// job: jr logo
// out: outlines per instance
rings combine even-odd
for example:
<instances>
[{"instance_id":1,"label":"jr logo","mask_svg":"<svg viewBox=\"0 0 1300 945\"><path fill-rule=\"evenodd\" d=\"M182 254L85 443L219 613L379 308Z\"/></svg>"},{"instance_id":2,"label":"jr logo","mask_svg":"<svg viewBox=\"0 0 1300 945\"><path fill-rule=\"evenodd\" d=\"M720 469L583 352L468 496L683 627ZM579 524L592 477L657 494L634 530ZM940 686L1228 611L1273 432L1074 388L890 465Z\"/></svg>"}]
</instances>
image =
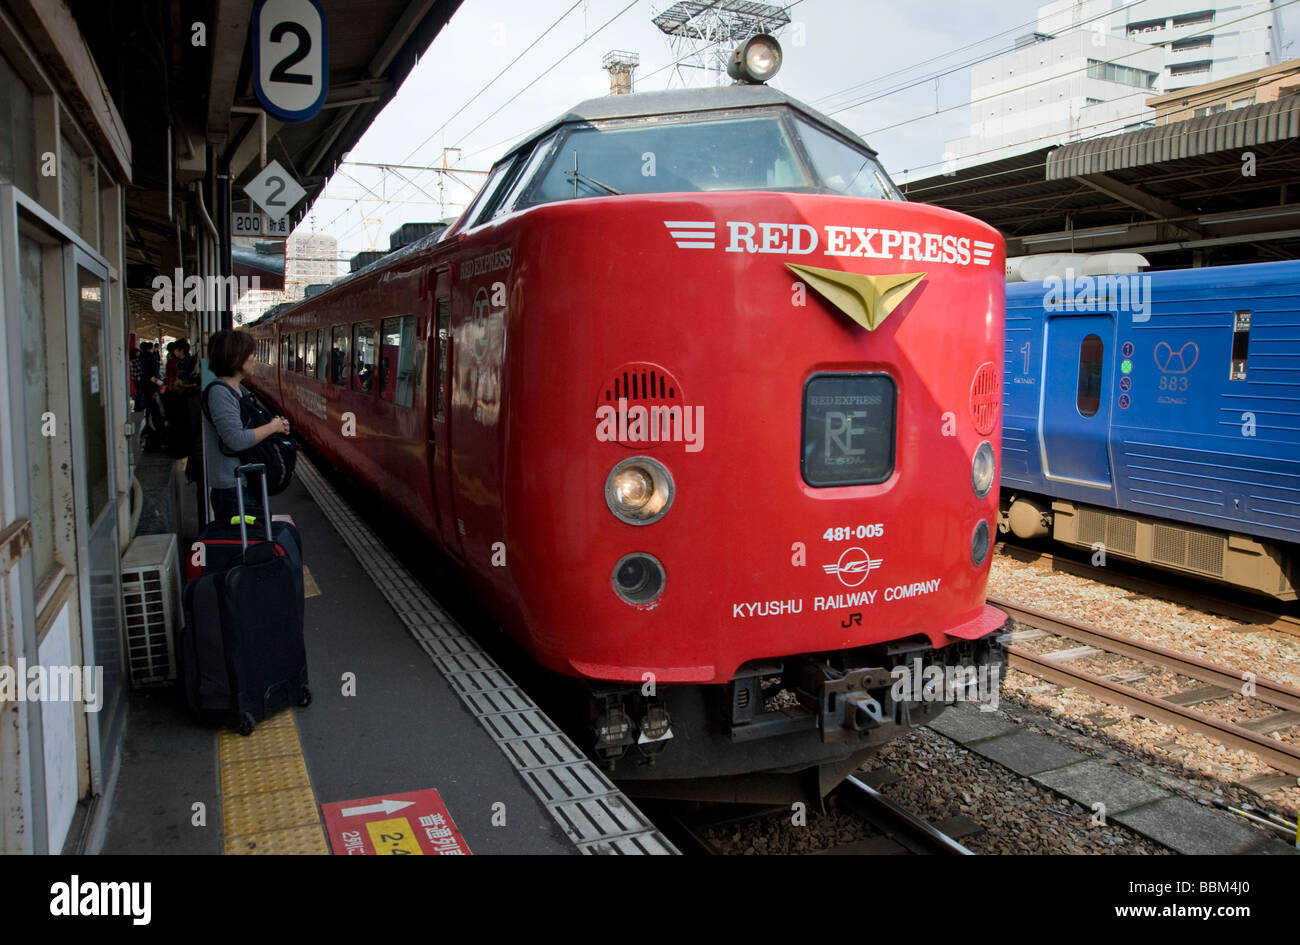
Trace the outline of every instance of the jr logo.
<instances>
[{"instance_id":1,"label":"jr logo","mask_svg":"<svg viewBox=\"0 0 1300 945\"><path fill-rule=\"evenodd\" d=\"M867 552L859 547L850 547L843 552L835 564L822 565L827 574L835 574L846 587L855 587L861 585L866 579L870 572L883 564L883 559L872 559Z\"/></svg>"}]
</instances>

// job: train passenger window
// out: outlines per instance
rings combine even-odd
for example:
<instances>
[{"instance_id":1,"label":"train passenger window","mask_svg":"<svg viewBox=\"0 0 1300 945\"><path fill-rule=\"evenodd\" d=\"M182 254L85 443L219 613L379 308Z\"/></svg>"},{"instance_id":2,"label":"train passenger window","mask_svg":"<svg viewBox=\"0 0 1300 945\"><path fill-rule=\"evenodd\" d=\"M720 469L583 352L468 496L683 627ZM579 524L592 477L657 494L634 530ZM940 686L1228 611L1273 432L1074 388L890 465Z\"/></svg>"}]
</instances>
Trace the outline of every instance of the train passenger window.
<instances>
[{"instance_id":1,"label":"train passenger window","mask_svg":"<svg viewBox=\"0 0 1300 945\"><path fill-rule=\"evenodd\" d=\"M352 389L368 393L373 389L373 374L375 358L375 348L374 327L372 323L358 323L353 325L353 346L354 362L352 380Z\"/></svg>"},{"instance_id":2,"label":"train passenger window","mask_svg":"<svg viewBox=\"0 0 1300 945\"><path fill-rule=\"evenodd\" d=\"M316 336L316 331L308 331L305 336L305 373L309 376L315 377L317 364L316 357L317 353Z\"/></svg>"},{"instance_id":3,"label":"train passenger window","mask_svg":"<svg viewBox=\"0 0 1300 945\"><path fill-rule=\"evenodd\" d=\"M286 335L282 335L281 338L280 366L282 371L288 371L292 369L291 354L290 350L291 346L291 339Z\"/></svg>"},{"instance_id":4,"label":"train passenger window","mask_svg":"<svg viewBox=\"0 0 1300 945\"><path fill-rule=\"evenodd\" d=\"M1089 334L1083 340L1080 347L1079 370L1077 393L1077 409L1083 417L1090 418L1098 412L1100 404L1104 348L1103 342L1097 334Z\"/></svg>"},{"instance_id":5,"label":"train passenger window","mask_svg":"<svg viewBox=\"0 0 1300 945\"><path fill-rule=\"evenodd\" d=\"M315 376L322 380L327 380L329 375L329 353L330 349L329 336L327 330L321 329L317 334L317 371Z\"/></svg>"},{"instance_id":6,"label":"train passenger window","mask_svg":"<svg viewBox=\"0 0 1300 945\"><path fill-rule=\"evenodd\" d=\"M1230 380L1246 380L1250 329L1252 312L1248 310L1237 310L1235 315L1230 367Z\"/></svg>"},{"instance_id":7,"label":"train passenger window","mask_svg":"<svg viewBox=\"0 0 1300 945\"><path fill-rule=\"evenodd\" d=\"M382 399L392 401L401 406L412 406L412 378L414 355L414 319L409 315L384 319L381 323L379 356L379 394Z\"/></svg>"},{"instance_id":8,"label":"train passenger window","mask_svg":"<svg viewBox=\"0 0 1300 945\"><path fill-rule=\"evenodd\" d=\"M436 304L436 389L436 399L435 416L442 420L446 414L447 392L446 387L449 370L450 298L438 298Z\"/></svg>"},{"instance_id":9,"label":"train passenger window","mask_svg":"<svg viewBox=\"0 0 1300 945\"><path fill-rule=\"evenodd\" d=\"M334 325L331 330L330 372L329 379L333 384L347 386L349 374L348 352L349 348L349 325Z\"/></svg>"},{"instance_id":10,"label":"train passenger window","mask_svg":"<svg viewBox=\"0 0 1300 945\"><path fill-rule=\"evenodd\" d=\"M299 373L303 373L305 360L305 334L300 332L295 335L296 354L294 370Z\"/></svg>"}]
</instances>

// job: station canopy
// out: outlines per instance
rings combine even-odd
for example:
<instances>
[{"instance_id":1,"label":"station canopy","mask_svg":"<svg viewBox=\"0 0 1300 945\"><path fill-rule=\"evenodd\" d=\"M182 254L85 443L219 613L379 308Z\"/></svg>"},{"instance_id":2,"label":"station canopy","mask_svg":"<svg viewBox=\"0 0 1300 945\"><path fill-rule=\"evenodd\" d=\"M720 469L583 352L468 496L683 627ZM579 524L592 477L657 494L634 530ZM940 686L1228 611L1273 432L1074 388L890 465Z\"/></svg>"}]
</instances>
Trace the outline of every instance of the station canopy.
<instances>
[{"instance_id":1,"label":"station canopy","mask_svg":"<svg viewBox=\"0 0 1300 945\"><path fill-rule=\"evenodd\" d=\"M180 265L175 207L191 184L229 163L234 197L261 168L262 116L251 85L252 51L249 37L255 0L203 0L123 5L95 0L70 0L69 6L97 62L116 66L103 69L106 88L120 110L131 142L132 179L126 202L127 283L134 313L146 321L160 316L137 304L154 276ZM460 5L461 0L318 0L328 25L328 93L322 109L308 121L285 124L266 116L266 159L279 161L308 193L290 217L297 225L340 161L374 120ZM155 327L172 334L185 330L182 318L175 325L158 323ZM204 45L195 45L197 23L203 24ZM207 212L215 217L216 210L207 194Z\"/></svg>"},{"instance_id":2,"label":"station canopy","mask_svg":"<svg viewBox=\"0 0 1300 945\"><path fill-rule=\"evenodd\" d=\"M908 199L938 205L976 217L1000 230L1007 240L1007 256L1070 252L1136 252L1147 256L1155 269L1300 258L1300 94L1278 100L1175 123L1046 148L901 185Z\"/></svg>"}]
</instances>

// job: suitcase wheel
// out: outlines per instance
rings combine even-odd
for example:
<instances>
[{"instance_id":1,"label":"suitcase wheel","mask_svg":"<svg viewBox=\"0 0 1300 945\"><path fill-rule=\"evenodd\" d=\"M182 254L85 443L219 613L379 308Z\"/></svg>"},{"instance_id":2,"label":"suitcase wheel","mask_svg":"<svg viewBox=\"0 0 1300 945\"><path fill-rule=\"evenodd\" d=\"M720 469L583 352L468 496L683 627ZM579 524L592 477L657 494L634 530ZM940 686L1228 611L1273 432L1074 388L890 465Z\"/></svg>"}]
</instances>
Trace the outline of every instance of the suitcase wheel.
<instances>
[{"instance_id":1,"label":"suitcase wheel","mask_svg":"<svg viewBox=\"0 0 1300 945\"><path fill-rule=\"evenodd\" d=\"M251 734L255 727L255 720L253 716L250 712L245 712L241 714L238 731L242 736L247 736Z\"/></svg>"},{"instance_id":2,"label":"suitcase wheel","mask_svg":"<svg viewBox=\"0 0 1300 945\"><path fill-rule=\"evenodd\" d=\"M308 687L304 686L302 690L302 694L298 704L302 707L306 707L310 705L312 701L312 695L310 690Z\"/></svg>"}]
</instances>

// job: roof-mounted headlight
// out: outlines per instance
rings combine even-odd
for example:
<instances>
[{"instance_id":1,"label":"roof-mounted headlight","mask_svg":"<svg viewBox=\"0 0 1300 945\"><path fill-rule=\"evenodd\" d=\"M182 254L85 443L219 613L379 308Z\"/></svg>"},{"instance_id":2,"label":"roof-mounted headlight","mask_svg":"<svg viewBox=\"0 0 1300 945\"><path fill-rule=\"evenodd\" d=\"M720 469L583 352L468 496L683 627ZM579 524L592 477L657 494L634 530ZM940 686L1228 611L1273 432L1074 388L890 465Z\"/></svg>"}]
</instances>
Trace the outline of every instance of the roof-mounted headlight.
<instances>
[{"instance_id":1,"label":"roof-mounted headlight","mask_svg":"<svg viewBox=\"0 0 1300 945\"><path fill-rule=\"evenodd\" d=\"M754 84L762 84L773 78L780 69L783 57L780 45L773 36L766 34L756 34L737 47L728 65L728 73L733 79Z\"/></svg>"}]
</instances>

